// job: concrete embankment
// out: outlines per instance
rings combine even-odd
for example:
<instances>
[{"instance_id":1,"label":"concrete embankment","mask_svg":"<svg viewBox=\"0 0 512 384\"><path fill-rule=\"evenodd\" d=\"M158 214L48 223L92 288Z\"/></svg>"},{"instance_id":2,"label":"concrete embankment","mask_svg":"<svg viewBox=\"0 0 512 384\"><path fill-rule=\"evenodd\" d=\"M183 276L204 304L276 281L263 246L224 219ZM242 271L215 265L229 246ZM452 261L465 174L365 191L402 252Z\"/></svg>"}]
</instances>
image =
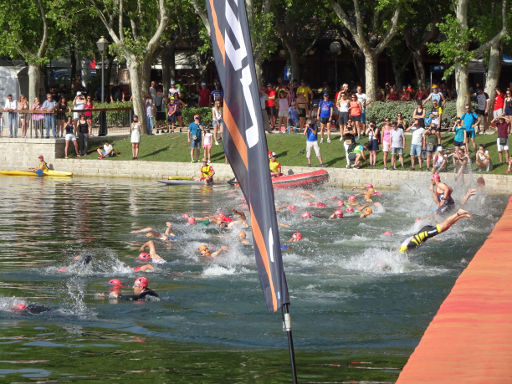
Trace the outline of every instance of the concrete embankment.
<instances>
[{"instance_id":1,"label":"concrete embankment","mask_svg":"<svg viewBox=\"0 0 512 384\"><path fill-rule=\"evenodd\" d=\"M70 171L77 176L126 177L137 178L160 179L170 176L179 176L198 177L201 164L186 162L155 162L139 160L135 161L121 161L106 159L100 160L64 159L64 139L12 139L0 138L0 169L12 170L19 169L25 169L37 165L37 158L38 154L44 154L46 160L55 170ZM337 186L350 186L371 183L379 187L396 187L405 183L409 184L422 183L429 179L429 173L416 171L385 171L381 169L354 169L326 168L330 176L330 183ZM484 175L487 187L490 192L508 193L512 192L512 176L506 175ZM217 180L230 180L233 175L230 165L214 163ZM296 166L289 167L283 166L283 171L286 175L290 171L294 173L308 172L317 168L312 168ZM441 177L449 183L454 183L454 173L444 173ZM94 137L89 141L92 145L101 143L105 138Z\"/></svg>"}]
</instances>

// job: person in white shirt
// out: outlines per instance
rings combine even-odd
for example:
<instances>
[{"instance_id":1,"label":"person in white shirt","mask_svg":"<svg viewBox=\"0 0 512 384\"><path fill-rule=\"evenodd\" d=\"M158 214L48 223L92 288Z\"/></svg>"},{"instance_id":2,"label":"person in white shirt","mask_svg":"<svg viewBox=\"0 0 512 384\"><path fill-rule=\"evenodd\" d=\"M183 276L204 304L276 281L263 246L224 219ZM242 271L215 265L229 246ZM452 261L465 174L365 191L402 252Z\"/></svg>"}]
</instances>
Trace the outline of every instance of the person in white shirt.
<instances>
[{"instance_id":1,"label":"person in white shirt","mask_svg":"<svg viewBox=\"0 0 512 384\"><path fill-rule=\"evenodd\" d=\"M17 137L17 127L18 129L17 122L17 113L13 111L17 110L17 103L14 99L13 101L13 95L9 94L6 101L5 105L5 109L8 110L8 121L10 132L10 138Z\"/></svg>"},{"instance_id":2,"label":"person in white shirt","mask_svg":"<svg viewBox=\"0 0 512 384\"><path fill-rule=\"evenodd\" d=\"M390 133L391 139L391 154L392 152L391 162L394 170L396 170L396 155L398 153L402 169L404 168L403 151L404 146L405 148L405 138L403 129L398 127L396 121L391 124L392 129Z\"/></svg>"},{"instance_id":3,"label":"person in white shirt","mask_svg":"<svg viewBox=\"0 0 512 384\"><path fill-rule=\"evenodd\" d=\"M155 105L151 96L151 95L147 94L145 97L145 106L146 122L148 135L153 135L152 131L154 126Z\"/></svg>"},{"instance_id":4,"label":"person in white shirt","mask_svg":"<svg viewBox=\"0 0 512 384\"><path fill-rule=\"evenodd\" d=\"M213 137L212 133L210 131L210 127L206 125L205 129L205 133L203 135L203 148L204 150L203 161L207 161L209 164L211 161L211 149L212 145Z\"/></svg>"},{"instance_id":5,"label":"person in white shirt","mask_svg":"<svg viewBox=\"0 0 512 384\"><path fill-rule=\"evenodd\" d=\"M363 133L365 130L366 124L366 116L365 111L367 106L372 103L372 100L364 93L361 85L358 85L356 89L356 94L357 100L361 103L362 107L360 122L362 129Z\"/></svg>"},{"instance_id":6,"label":"person in white shirt","mask_svg":"<svg viewBox=\"0 0 512 384\"><path fill-rule=\"evenodd\" d=\"M417 157L419 165L419 170L423 169L422 168L422 159L421 152L422 154L422 149L425 145L425 140L424 136L425 128L421 127L418 120L415 120L414 124L410 126L407 130L412 133L411 145L410 149L411 165L411 171L415 170L415 156Z\"/></svg>"},{"instance_id":7,"label":"person in white shirt","mask_svg":"<svg viewBox=\"0 0 512 384\"><path fill-rule=\"evenodd\" d=\"M103 148L97 148L97 151L99 155L99 158L102 159L106 157L110 157L113 156L113 146L107 141L105 141Z\"/></svg>"}]
</instances>

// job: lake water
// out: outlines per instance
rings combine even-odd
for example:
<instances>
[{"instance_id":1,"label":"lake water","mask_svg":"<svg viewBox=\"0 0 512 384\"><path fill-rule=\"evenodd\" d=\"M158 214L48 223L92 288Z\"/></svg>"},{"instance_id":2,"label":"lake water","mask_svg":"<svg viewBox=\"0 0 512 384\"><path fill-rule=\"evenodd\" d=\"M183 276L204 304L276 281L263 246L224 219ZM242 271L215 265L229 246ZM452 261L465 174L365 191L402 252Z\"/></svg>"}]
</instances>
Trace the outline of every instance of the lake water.
<instances>
[{"instance_id":1,"label":"lake water","mask_svg":"<svg viewBox=\"0 0 512 384\"><path fill-rule=\"evenodd\" d=\"M169 187L152 181L88 178L67 179L0 177L0 382L63 382L100 381L192 383L289 383L290 377L286 335L281 328L281 313L267 313L255 266L253 250L237 242L236 231L220 233L214 226L188 226L182 217L184 213L199 216L243 206L240 190L229 187ZM280 205L297 204L297 214L285 209L278 214L278 221L291 227L280 229L283 243L298 229L304 237L300 243L290 243L283 255L290 295L299 382L393 382L458 275L472 258L503 211L507 197L502 195L477 196L466 206L475 216L473 220L464 220L407 256L396 251L402 241L423 225L414 219L431 215L433 205L426 175L424 185L404 185L401 190L384 190L376 200L383 204L370 218L346 217L338 221L324 218L337 208L333 195L345 200L352 192L329 187L316 187L314 200L303 199L302 190L277 190L276 199ZM156 242L158 253L168 262L143 275L133 272L139 247L147 238L129 231L148 226L164 231L166 221L172 221L178 241L167 244ZM107 280L118 278L126 284L125 293L129 293L135 277L145 275L163 300L149 303L111 302L94 298L96 293L108 292ZM228 245L230 250L211 262L201 258L196 250L200 244ZM13 304L38 303L51 307L50 312L34 315L12 312ZM94 256L88 267L79 266L72 258L86 254ZM326 203L328 208L310 208L308 201ZM317 216L305 221L300 216L306 209ZM464 189L458 186L456 195L459 199Z\"/></svg>"}]
</instances>

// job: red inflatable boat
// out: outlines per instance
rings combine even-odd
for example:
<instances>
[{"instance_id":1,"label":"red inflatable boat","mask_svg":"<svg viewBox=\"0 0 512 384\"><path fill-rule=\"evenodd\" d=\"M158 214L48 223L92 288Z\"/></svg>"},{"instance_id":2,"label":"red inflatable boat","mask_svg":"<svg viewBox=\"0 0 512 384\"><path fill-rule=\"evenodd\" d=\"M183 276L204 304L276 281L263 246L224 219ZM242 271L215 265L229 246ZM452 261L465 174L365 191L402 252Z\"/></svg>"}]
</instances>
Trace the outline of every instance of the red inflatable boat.
<instances>
[{"instance_id":1,"label":"red inflatable boat","mask_svg":"<svg viewBox=\"0 0 512 384\"><path fill-rule=\"evenodd\" d=\"M284 188L298 187L302 187L307 186L313 184L317 184L325 182L329 179L329 175L327 171L323 170L318 170L316 171L276 177L272 177L272 182L275 187Z\"/></svg>"}]
</instances>

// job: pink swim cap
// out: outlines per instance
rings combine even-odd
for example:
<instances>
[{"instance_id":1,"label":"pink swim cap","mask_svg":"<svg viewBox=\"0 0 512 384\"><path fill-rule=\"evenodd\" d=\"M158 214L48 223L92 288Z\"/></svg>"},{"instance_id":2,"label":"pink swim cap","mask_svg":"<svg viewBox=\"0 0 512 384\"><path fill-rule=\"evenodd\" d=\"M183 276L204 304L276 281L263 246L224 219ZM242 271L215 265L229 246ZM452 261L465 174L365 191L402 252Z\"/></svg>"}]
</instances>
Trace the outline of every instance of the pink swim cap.
<instances>
[{"instance_id":1,"label":"pink swim cap","mask_svg":"<svg viewBox=\"0 0 512 384\"><path fill-rule=\"evenodd\" d=\"M186 219L187 219L191 216L187 213L185 213L184 215L183 213L183 218Z\"/></svg>"},{"instance_id":2,"label":"pink swim cap","mask_svg":"<svg viewBox=\"0 0 512 384\"><path fill-rule=\"evenodd\" d=\"M343 207L344 206L344 202L342 200L338 200L337 202L337 206L339 207Z\"/></svg>"},{"instance_id":3,"label":"pink swim cap","mask_svg":"<svg viewBox=\"0 0 512 384\"><path fill-rule=\"evenodd\" d=\"M351 202L355 202L356 200L356 196L354 195L352 195L348 197L348 201Z\"/></svg>"},{"instance_id":4,"label":"pink swim cap","mask_svg":"<svg viewBox=\"0 0 512 384\"><path fill-rule=\"evenodd\" d=\"M417 222L421 221L421 220L418 216L416 219L415 217L415 222Z\"/></svg>"},{"instance_id":5,"label":"pink swim cap","mask_svg":"<svg viewBox=\"0 0 512 384\"><path fill-rule=\"evenodd\" d=\"M345 211L347 213L352 213L354 212L354 208L352 206L348 206Z\"/></svg>"},{"instance_id":6,"label":"pink swim cap","mask_svg":"<svg viewBox=\"0 0 512 384\"><path fill-rule=\"evenodd\" d=\"M313 202L308 202L307 205L310 206L315 206L315 203Z\"/></svg>"},{"instance_id":7,"label":"pink swim cap","mask_svg":"<svg viewBox=\"0 0 512 384\"><path fill-rule=\"evenodd\" d=\"M440 182L440 175L438 174L434 174L431 176L431 180L433 181Z\"/></svg>"},{"instance_id":8,"label":"pink swim cap","mask_svg":"<svg viewBox=\"0 0 512 384\"><path fill-rule=\"evenodd\" d=\"M326 204L325 204L321 202L317 202L316 205L318 207L326 207Z\"/></svg>"},{"instance_id":9,"label":"pink swim cap","mask_svg":"<svg viewBox=\"0 0 512 384\"><path fill-rule=\"evenodd\" d=\"M112 279L109 281L109 285L116 286L122 286L122 282L118 279Z\"/></svg>"},{"instance_id":10,"label":"pink swim cap","mask_svg":"<svg viewBox=\"0 0 512 384\"><path fill-rule=\"evenodd\" d=\"M137 272L141 270L141 266L136 267L134 268L134 272Z\"/></svg>"},{"instance_id":11,"label":"pink swim cap","mask_svg":"<svg viewBox=\"0 0 512 384\"><path fill-rule=\"evenodd\" d=\"M194 217L189 217L188 220L188 224L191 225L195 225L196 223L196 221Z\"/></svg>"},{"instance_id":12,"label":"pink swim cap","mask_svg":"<svg viewBox=\"0 0 512 384\"><path fill-rule=\"evenodd\" d=\"M292 236L293 239L300 240L302 239L302 234L299 232L295 232Z\"/></svg>"},{"instance_id":13,"label":"pink swim cap","mask_svg":"<svg viewBox=\"0 0 512 384\"><path fill-rule=\"evenodd\" d=\"M365 188L367 189L374 188L372 184L370 183L368 184L366 184Z\"/></svg>"},{"instance_id":14,"label":"pink swim cap","mask_svg":"<svg viewBox=\"0 0 512 384\"><path fill-rule=\"evenodd\" d=\"M334 213L335 217L340 218L344 217L343 216L343 211L341 210L336 210Z\"/></svg>"},{"instance_id":15,"label":"pink swim cap","mask_svg":"<svg viewBox=\"0 0 512 384\"><path fill-rule=\"evenodd\" d=\"M28 307L25 304L21 303L17 304L13 307L14 312L15 311L18 312L22 312Z\"/></svg>"},{"instance_id":16,"label":"pink swim cap","mask_svg":"<svg viewBox=\"0 0 512 384\"><path fill-rule=\"evenodd\" d=\"M57 271L59 272L63 272L63 273L67 272L67 269L65 268L58 268Z\"/></svg>"},{"instance_id":17,"label":"pink swim cap","mask_svg":"<svg viewBox=\"0 0 512 384\"><path fill-rule=\"evenodd\" d=\"M296 212L296 207L297 209L296 205L289 205L288 208L291 212Z\"/></svg>"},{"instance_id":18,"label":"pink swim cap","mask_svg":"<svg viewBox=\"0 0 512 384\"><path fill-rule=\"evenodd\" d=\"M387 236L391 236L393 234L389 231L387 231L383 233L385 234L383 235Z\"/></svg>"},{"instance_id":19,"label":"pink swim cap","mask_svg":"<svg viewBox=\"0 0 512 384\"><path fill-rule=\"evenodd\" d=\"M149 254L145 252L141 252L138 256L138 259L144 261L148 261L150 259L150 255Z\"/></svg>"},{"instance_id":20,"label":"pink swim cap","mask_svg":"<svg viewBox=\"0 0 512 384\"><path fill-rule=\"evenodd\" d=\"M219 211L218 213L217 211L217 215L222 216L220 217L225 217L226 216L224 212L223 211Z\"/></svg>"},{"instance_id":21,"label":"pink swim cap","mask_svg":"<svg viewBox=\"0 0 512 384\"><path fill-rule=\"evenodd\" d=\"M302 216L303 219L307 219L311 218L311 214L310 213L306 211L306 212L303 213Z\"/></svg>"}]
</instances>

